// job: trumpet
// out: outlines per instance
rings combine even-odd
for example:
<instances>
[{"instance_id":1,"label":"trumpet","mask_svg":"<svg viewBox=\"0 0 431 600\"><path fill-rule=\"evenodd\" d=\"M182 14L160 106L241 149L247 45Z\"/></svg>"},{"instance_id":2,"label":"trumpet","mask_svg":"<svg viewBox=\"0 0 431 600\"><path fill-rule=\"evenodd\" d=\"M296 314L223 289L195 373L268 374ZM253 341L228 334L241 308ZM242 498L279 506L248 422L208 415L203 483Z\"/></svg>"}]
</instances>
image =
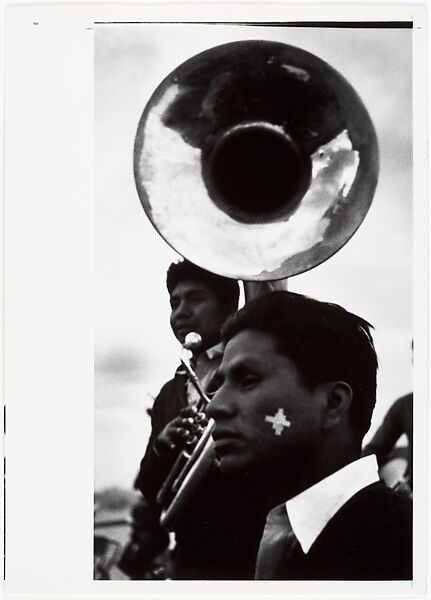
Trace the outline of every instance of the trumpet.
<instances>
[{"instance_id":1,"label":"trumpet","mask_svg":"<svg viewBox=\"0 0 431 600\"><path fill-rule=\"evenodd\" d=\"M203 475L210 467L215 457L211 435L214 425L214 421L210 419L204 429L198 425L185 442L187 448L181 451L157 495L157 502L163 507L160 521L162 526L168 529L180 512L185 502L194 492ZM202 342L201 336L195 332L189 332L186 337L180 357L181 364L186 371L189 380L199 394L199 399L196 405L197 411L205 411L206 407L210 401L210 397L205 392L190 362L192 351L198 348ZM188 494L183 494L186 489Z\"/></svg>"}]
</instances>

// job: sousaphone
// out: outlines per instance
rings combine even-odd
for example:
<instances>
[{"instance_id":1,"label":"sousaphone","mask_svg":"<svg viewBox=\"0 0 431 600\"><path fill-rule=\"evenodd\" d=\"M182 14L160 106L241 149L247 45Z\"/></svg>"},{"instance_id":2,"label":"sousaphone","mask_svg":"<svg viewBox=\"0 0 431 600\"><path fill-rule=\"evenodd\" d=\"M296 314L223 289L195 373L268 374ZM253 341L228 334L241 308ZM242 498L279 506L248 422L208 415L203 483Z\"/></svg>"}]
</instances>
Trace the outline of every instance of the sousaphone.
<instances>
[{"instance_id":1,"label":"sousaphone","mask_svg":"<svg viewBox=\"0 0 431 600\"><path fill-rule=\"evenodd\" d=\"M378 177L378 150L376 134L367 110L356 92L343 76L321 59L301 49L278 42L252 40L229 43L209 49L184 62L163 80L152 95L140 119L134 147L134 169L137 188L143 208L160 235L180 254L195 264L223 276L249 281L269 281L286 278L305 271L323 262L340 249L356 231L370 207ZM199 482L201 475L213 460L210 424L180 474L171 472L163 487L172 489L169 507L165 507L162 521L168 528Z\"/></svg>"},{"instance_id":2,"label":"sousaphone","mask_svg":"<svg viewBox=\"0 0 431 600\"><path fill-rule=\"evenodd\" d=\"M378 178L378 146L373 124L359 96L343 76L321 59L301 49L278 42L250 40L224 44L205 51L186 61L168 75L153 93L140 119L134 147L135 180L142 206L161 236L180 254L201 267L226 277L257 281L281 279L303 272L326 260L344 245L359 227L370 206Z\"/></svg>"}]
</instances>

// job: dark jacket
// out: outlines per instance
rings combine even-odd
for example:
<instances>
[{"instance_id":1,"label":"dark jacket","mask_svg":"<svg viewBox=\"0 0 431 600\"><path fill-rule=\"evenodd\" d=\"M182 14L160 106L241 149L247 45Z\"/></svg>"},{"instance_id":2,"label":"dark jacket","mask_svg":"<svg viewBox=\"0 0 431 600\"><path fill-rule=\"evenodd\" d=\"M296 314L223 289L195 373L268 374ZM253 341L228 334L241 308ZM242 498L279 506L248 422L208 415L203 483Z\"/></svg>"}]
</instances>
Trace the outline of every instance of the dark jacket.
<instances>
[{"instance_id":1,"label":"dark jacket","mask_svg":"<svg viewBox=\"0 0 431 600\"><path fill-rule=\"evenodd\" d=\"M280 570L280 579L299 580L412 580L412 502L409 498L386 487L381 481L365 488L353 496L331 519L311 547L308 553L304 554L298 545L290 558L285 561Z\"/></svg>"},{"instance_id":2,"label":"dark jacket","mask_svg":"<svg viewBox=\"0 0 431 600\"><path fill-rule=\"evenodd\" d=\"M147 500L151 501L155 501L158 492L175 459L175 455L171 454L163 457L154 452L153 446L156 439L166 425L179 414L180 409L187 406L186 389L186 385L187 379L185 374L182 370L178 369L175 374L174 378L168 381L161 389L154 402L151 412L151 432L144 457L141 462L139 472L135 482L135 487L140 490Z\"/></svg>"}]
</instances>

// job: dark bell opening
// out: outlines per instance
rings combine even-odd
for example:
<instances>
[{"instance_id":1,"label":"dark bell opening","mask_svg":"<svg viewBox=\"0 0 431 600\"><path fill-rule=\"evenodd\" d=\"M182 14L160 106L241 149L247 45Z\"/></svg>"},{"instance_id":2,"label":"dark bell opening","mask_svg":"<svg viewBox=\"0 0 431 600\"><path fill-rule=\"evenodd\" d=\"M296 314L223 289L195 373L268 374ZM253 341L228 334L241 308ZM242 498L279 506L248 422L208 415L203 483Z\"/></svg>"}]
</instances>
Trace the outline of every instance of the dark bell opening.
<instances>
[{"instance_id":1,"label":"dark bell opening","mask_svg":"<svg viewBox=\"0 0 431 600\"><path fill-rule=\"evenodd\" d=\"M267 126L258 124L239 127L229 132L218 140L204 165L203 171L210 194L216 205L235 219L246 222L263 222L289 213L300 200L308 187L311 175L311 163L309 158L304 158L294 141L286 135Z\"/></svg>"}]
</instances>

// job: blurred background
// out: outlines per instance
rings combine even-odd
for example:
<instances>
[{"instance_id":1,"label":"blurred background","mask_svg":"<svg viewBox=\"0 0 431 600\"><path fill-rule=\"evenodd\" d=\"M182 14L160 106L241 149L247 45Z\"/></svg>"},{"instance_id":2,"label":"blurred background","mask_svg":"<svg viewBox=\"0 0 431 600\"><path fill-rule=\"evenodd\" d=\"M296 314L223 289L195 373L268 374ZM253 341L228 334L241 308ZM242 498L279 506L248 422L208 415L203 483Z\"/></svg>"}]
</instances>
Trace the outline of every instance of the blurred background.
<instances>
[{"instance_id":1,"label":"blurred background","mask_svg":"<svg viewBox=\"0 0 431 600\"><path fill-rule=\"evenodd\" d=\"M380 363L377 402L369 438L394 400L412 389L412 68L412 29L287 27L199 24L112 24L97 26L95 34L95 120L96 204L95 413L95 499L108 506L126 510L133 498L132 485L151 430L147 412L160 388L172 375L177 365L179 348L169 328L169 303L165 283L166 268L177 256L157 234L141 208L133 177L133 146L138 122L145 105L155 88L169 72L196 53L225 42L247 39L270 39L294 45L317 55L345 76L362 98L376 127L380 149L380 177L374 201L361 227L348 244L324 264L288 280L290 290L340 304L371 322L375 328L375 343Z\"/></svg>"}]
</instances>

